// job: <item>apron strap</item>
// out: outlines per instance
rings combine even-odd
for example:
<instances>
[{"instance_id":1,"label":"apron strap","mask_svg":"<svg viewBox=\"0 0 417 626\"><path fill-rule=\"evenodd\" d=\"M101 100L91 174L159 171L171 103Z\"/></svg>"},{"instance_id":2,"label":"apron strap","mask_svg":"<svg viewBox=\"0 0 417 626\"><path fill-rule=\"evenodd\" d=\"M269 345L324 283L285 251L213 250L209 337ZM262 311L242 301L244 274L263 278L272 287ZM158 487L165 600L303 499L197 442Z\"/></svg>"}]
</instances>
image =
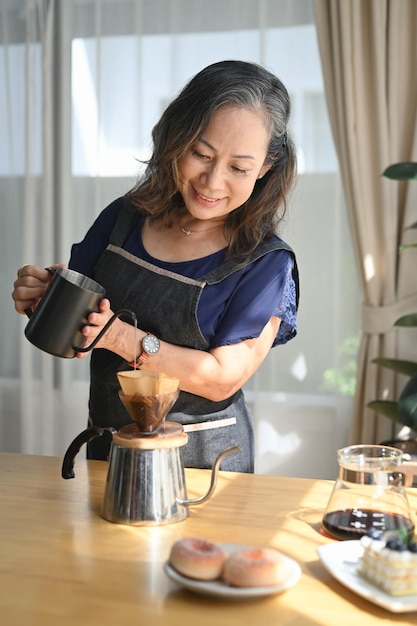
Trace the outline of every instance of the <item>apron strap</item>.
<instances>
[{"instance_id":1,"label":"apron strap","mask_svg":"<svg viewBox=\"0 0 417 626\"><path fill-rule=\"evenodd\" d=\"M210 285L216 284L248 264L261 258L271 251L278 250L285 250L291 253L293 260L292 274L296 290L296 302L297 308L299 301L299 273L295 255L292 249L287 243L280 239L272 239L262 243L248 258L243 265L240 261L232 258L225 261L218 267L200 278Z\"/></svg>"},{"instance_id":2,"label":"apron strap","mask_svg":"<svg viewBox=\"0 0 417 626\"><path fill-rule=\"evenodd\" d=\"M184 432L193 432L213 429L220 428L227 426L235 425L237 421L236 417L227 418L216 420L212 420L193 424L189 424L183 425Z\"/></svg>"},{"instance_id":3,"label":"apron strap","mask_svg":"<svg viewBox=\"0 0 417 626\"><path fill-rule=\"evenodd\" d=\"M135 219L137 219L140 215L139 211L132 203L129 197L126 194L123 199L123 204L118 218L109 238L109 243L119 247L123 245Z\"/></svg>"}]
</instances>

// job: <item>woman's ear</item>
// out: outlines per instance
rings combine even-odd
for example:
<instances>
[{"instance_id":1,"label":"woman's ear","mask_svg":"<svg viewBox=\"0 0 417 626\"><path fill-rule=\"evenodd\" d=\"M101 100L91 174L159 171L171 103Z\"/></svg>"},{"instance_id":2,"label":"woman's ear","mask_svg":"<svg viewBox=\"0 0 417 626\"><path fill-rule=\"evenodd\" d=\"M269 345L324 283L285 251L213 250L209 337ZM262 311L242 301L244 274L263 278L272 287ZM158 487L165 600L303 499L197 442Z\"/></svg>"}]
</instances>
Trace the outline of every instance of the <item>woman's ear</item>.
<instances>
[{"instance_id":1,"label":"woman's ear","mask_svg":"<svg viewBox=\"0 0 417 626\"><path fill-rule=\"evenodd\" d=\"M271 164L264 164L261 169L258 175L257 179L261 179L267 173L271 167Z\"/></svg>"}]
</instances>

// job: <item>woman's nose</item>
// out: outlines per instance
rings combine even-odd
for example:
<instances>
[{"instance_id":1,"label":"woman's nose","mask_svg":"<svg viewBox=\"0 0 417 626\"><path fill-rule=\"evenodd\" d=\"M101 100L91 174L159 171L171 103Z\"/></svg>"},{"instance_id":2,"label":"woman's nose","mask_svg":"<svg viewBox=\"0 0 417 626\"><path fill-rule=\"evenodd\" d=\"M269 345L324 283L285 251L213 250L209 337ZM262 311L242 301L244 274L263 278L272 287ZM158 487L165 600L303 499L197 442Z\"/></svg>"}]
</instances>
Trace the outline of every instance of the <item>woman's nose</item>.
<instances>
[{"instance_id":1,"label":"woman's nose","mask_svg":"<svg viewBox=\"0 0 417 626\"><path fill-rule=\"evenodd\" d=\"M225 177L223 169L217 164L209 164L204 170L201 175L201 179L207 188L212 190L216 190L223 189Z\"/></svg>"}]
</instances>

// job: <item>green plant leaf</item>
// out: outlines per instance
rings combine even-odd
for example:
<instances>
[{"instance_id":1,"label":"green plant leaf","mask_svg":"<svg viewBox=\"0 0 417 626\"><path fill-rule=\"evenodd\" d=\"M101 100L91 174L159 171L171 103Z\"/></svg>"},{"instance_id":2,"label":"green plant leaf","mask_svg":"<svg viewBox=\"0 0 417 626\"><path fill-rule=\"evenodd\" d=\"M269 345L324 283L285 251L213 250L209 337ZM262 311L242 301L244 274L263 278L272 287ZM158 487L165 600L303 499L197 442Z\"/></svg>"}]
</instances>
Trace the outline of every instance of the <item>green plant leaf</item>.
<instances>
[{"instance_id":1,"label":"green plant leaf","mask_svg":"<svg viewBox=\"0 0 417 626\"><path fill-rule=\"evenodd\" d=\"M389 166L384 170L383 175L388 178L398 180L417 180L417 162L399 162Z\"/></svg>"},{"instance_id":2,"label":"green plant leaf","mask_svg":"<svg viewBox=\"0 0 417 626\"><path fill-rule=\"evenodd\" d=\"M417 247L417 242L413 243L407 244L401 244L399 247L399 251L402 252L406 249L410 248Z\"/></svg>"},{"instance_id":3,"label":"green plant leaf","mask_svg":"<svg viewBox=\"0 0 417 626\"><path fill-rule=\"evenodd\" d=\"M417 363L411 361L389 358L379 357L372 360L372 362L386 368L405 375L407 376L411 376L417 372Z\"/></svg>"},{"instance_id":4,"label":"green plant leaf","mask_svg":"<svg viewBox=\"0 0 417 626\"><path fill-rule=\"evenodd\" d=\"M400 317L394 324L394 326L401 327L417 327L417 313L413 313Z\"/></svg>"},{"instance_id":5,"label":"green plant leaf","mask_svg":"<svg viewBox=\"0 0 417 626\"><path fill-rule=\"evenodd\" d=\"M402 423L414 430L417 426L417 373L406 384L400 396L398 404L398 412Z\"/></svg>"},{"instance_id":6,"label":"green plant leaf","mask_svg":"<svg viewBox=\"0 0 417 626\"><path fill-rule=\"evenodd\" d=\"M367 407L374 411L401 423L402 423L398 410L398 403L394 401L375 400L368 403Z\"/></svg>"}]
</instances>

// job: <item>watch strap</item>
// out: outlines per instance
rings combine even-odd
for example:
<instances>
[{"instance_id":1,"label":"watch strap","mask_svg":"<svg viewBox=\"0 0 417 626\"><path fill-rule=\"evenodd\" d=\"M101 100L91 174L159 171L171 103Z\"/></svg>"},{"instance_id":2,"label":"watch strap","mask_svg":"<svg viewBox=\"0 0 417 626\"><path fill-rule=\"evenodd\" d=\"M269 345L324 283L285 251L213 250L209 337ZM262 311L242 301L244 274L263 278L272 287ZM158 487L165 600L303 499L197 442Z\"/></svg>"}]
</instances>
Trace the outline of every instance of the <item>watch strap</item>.
<instances>
[{"instance_id":1,"label":"watch strap","mask_svg":"<svg viewBox=\"0 0 417 626\"><path fill-rule=\"evenodd\" d=\"M144 351L142 351L142 353L137 357L136 361L129 363L129 366L135 368L140 368L147 359L148 359L150 355Z\"/></svg>"}]
</instances>

